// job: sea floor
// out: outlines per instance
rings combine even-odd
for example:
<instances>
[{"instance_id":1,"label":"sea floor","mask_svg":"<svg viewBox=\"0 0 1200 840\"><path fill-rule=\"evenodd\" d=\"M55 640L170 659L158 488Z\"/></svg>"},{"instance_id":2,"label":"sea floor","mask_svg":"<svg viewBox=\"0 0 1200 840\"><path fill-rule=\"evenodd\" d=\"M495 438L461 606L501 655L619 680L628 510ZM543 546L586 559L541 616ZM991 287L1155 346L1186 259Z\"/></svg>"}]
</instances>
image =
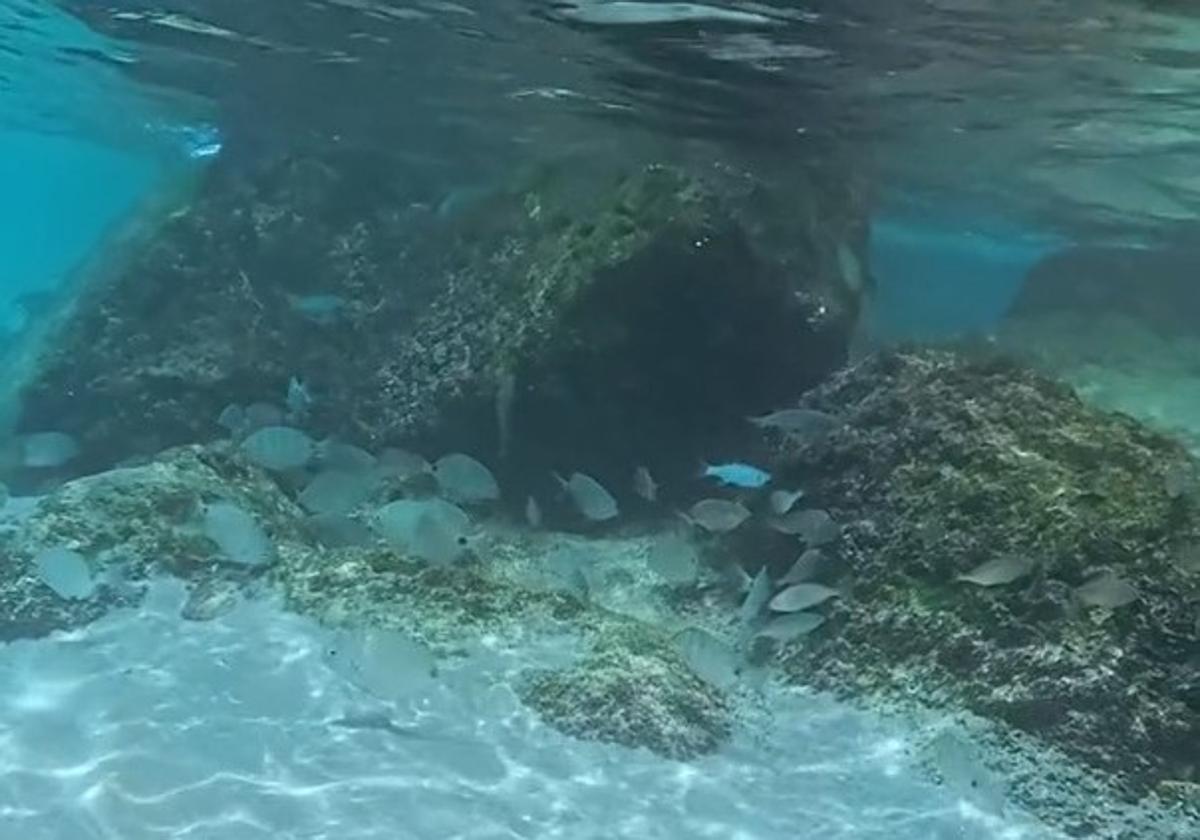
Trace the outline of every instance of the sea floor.
<instances>
[{"instance_id":1,"label":"sea floor","mask_svg":"<svg viewBox=\"0 0 1200 840\"><path fill-rule=\"evenodd\" d=\"M523 668L574 656L576 643L565 627L515 650L480 645L440 664L437 679L409 701L385 706L339 675L323 654L329 633L305 618L286 613L270 599L248 602L210 622L180 619L184 586L166 579L153 584L142 607L119 611L81 630L0 646L0 680L5 686L0 721L0 835L24 840L326 838L338 840L480 838L873 838L1038 838L1059 836L1014 809L990 815L919 771L918 729L800 690L767 685L735 741L719 754L690 763L673 762L641 751L571 739L544 725L517 701L511 683Z\"/></svg>"}]
</instances>

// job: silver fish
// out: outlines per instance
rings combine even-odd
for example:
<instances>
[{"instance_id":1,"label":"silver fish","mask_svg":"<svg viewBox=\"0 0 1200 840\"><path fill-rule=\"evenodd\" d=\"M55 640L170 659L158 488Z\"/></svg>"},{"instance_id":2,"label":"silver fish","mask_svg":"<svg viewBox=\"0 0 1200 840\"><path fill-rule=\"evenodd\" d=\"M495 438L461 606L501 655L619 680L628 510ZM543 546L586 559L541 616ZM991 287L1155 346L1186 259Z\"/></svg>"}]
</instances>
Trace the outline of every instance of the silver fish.
<instances>
[{"instance_id":1,"label":"silver fish","mask_svg":"<svg viewBox=\"0 0 1200 840\"><path fill-rule=\"evenodd\" d=\"M649 549L647 557L647 565L657 575L670 585L685 586L695 582L699 572L699 559L695 548L688 540L677 534L669 534L656 540Z\"/></svg>"},{"instance_id":2,"label":"silver fish","mask_svg":"<svg viewBox=\"0 0 1200 840\"><path fill-rule=\"evenodd\" d=\"M784 576L779 579L778 583L785 585L797 584L808 581L815 577L826 559L825 554L818 548L809 548L803 552Z\"/></svg>"},{"instance_id":3,"label":"silver fish","mask_svg":"<svg viewBox=\"0 0 1200 840\"><path fill-rule=\"evenodd\" d=\"M1020 554L1007 554L983 562L970 571L957 577L958 581L970 583L983 587L1006 585L1028 575L1033 571L1035 564L1031 558Z\"/></svg>"},{"instance_id":4,"label":"silver fish","mask_svg":"<svg viewBox=\"0 0 1200 840\"><path fill-rule=\"evenodd\" d=\"M581 472L574 472L568 480L556 474L555 478L570 497L578 511L587 519L597 522L610 520L617 517L619 512L616 500L612 496L600 483L593 478Z\"/></svg>"},{"instance_id":5,"label":"silver fish","mask_svg":"<svg viewBox=\"0 0 1200 840\"><path fill-rule=\"evenodd\" d=\"M695 503L686 514L681 514L687 522L712 533L725 533L734 530L751 516L750 511L741 503L720 499L704 499Z\"/></svg>"},{"instance_id":6,"label":"silver fish","mask_svg":"<svg viewBox=\"0 0 1200 840\"><path fill-rule=\"evenodd\" d=\"M810 583L801 583L789 587L776 594L770 601L769 606L772 611L779 612L798 612L818 605L840 594L837 590L820 584Z\"/></svg>"},{"instance_id":7,"label":"silver fish","mask_svg":"<svg viewBox=\"0 0 1200 840\"><path fill-rule=\"evenodd\" d=\"M318 294L299 296L286 293L286 298L290 308L298 314L318 324L327 325L335 322L345 309L346 301L341 297L330 294Z\"/></svg>"},{"instance_id":8,"label":"silver fish","mask_svg":"<svg viewBox=\"0 0 1200 840\"><path fill-rule=\"evenodd\" d=\"M537 529L541 528L543 520L541 509L535 498L531 495L527 499L524 512L527 524L532 528Z\"/></svg>"},{"instance_id":9,"label":"silver fish","mask_svg":"<svg viewBox=\"0 0 1200 840\"><path fill-rule=\"evenodd\" d=\"M289 380L285 397L285 404L288 410L288 416L298 421L306 417L314 402L313 398L305 381L293 375Z\"/></svg>"},{"instance_id":10,"label":"silver fish","mask_svg":"<svg viewBox=\"0 0 1200 840\"><path fill-rule=\"evenodd\" d=\"M325 648L324 657L329 668L380 700L393 701L413 696L427 690L438 675L437 661L431 650L422 642L396 630L371 627L341 629L334 633Z\"/></svg>"},{"instance_id":11,"label":"silver fish","mask_svg":"<svg viewBox=\"0 0 1200 840\"><path fill-rule=\"evenodd\" d=\"M975 747L962 737L949 729L936 736L926 749L929 758L946 786L981 810L998 815L1003 814L1005 807L1005 794L1004 783L987 768L980 758Z\"/></svg>"},{"instance_id":12,"label":"silver fish","mask_svg":"<svg viewBox=\"0 0 1200 840\"><path fill-rule=\"evenodd\" d=\"M1186 497L1194 493L1197 483L1197 476L1190 464L1176 463L1167 467L1164 473L1164 488L1169 498L1174 500Z\"/></svg>"},{"instance_id":13,"label":"silver fish","mask_svg":"<svg viewBox=\"0 0 1200 840\"><path fill-rule=\"evenodd\" d=\"M495 402L498 436L498 453L501 460L508 456L511 439L512 412L516 391L516 375L508 371L500 375L497 385Z\"/></svg>"},{"instance_id":14,"label":"silver fish","mask_svg":"<svg viewBox=\"0 0 1200 840\"><path fill-rule=\"evenodd\" d=\"M825 623L825 617L818 613L811 613L801 611L777 616L770 620L756 635L785 643L812 632Z\"/></svg>"},{"instance_id":15,"label":"silver fish","mask_svg":"<svg viewBox=\"0 0 1200 840\"><path fill-rule=\"evenodd\" d=\"M265 469L281 472L302 467L308 464L316 450L316 445L304 432L287 426L265 426L254 431L241 444L241 448L248 458Z\"/></svg>"},{"instance_id":16,"label":"silver fish","mask_svg":"<svg viewBox=\"0 0 1200 840\"><path fill-rule=\"evenodd\" d=\"M369 452L357 446L340 441L330 437L318 443L315 454L322 467L329 469L335 469L352 472L361 471L368 471L374 469L377 463L376 457Z\"/></svg>"},{"instance_id":17,"label":"silver fish","mask_svg":"<svg viewBox=\"0 0 1200 840\"><path fill-rule=\"evenodd\" d=\"M404 480L420 475L432 473L432 466L427 459L416 453L393 447L389 447L380 451L376 460L377 468L383 473Z\"/></svg>"},{"instance_id":18,"label":"silver fish","mask_svg":"<svg viewBox=\"0 0 1200 840\"><path fill-rule=\"evenodd\" d=\"M771 583L765 564L755 576L739 611L739 622L744 627L751 625L758 617L771 599Z\"/></svg>"},{"instance_id":19,"label":"silver fish","mask_svg":"<svg viewBox=\"0 0 1200 840\"><path fill-rule=\"evenodd\" d=\"M245 407L244 413L245 421L244 431L250 432L260 428L284 425L285 419L285 414L283 410L274 404L265 402L255 402Z\"/></svg>"},{"instance_id":20,"label":"silver fish","mask_svg":"<svg viewBox=\"0 0 1200 840\"><path fill-rule=\"evenodd\" d=\"M64 600L82 600L90 598L97 590L97 582L86 559L80 553L64 547L56 547L42 550L33 559L34 568L39 579L57 595Z\"/></svg>"},{"instance_id":21,"label":"silver fish","mask_svg":"<svg viewBox=\"0 0 1200 840\"><path fill-rule=\"evenodd\" d=\"M720 688L728 688L737 682L739 674L738 657L731 646L704 630L696 627L689 627L675 635L675 642L684 660L697 675Z\"/></svg>"},{"instance_id":22,"label":"silver fish","mask_svg":"<svg viewBox=\"0 0 1200 840\"><path fill-rule=\"evenodd\" d=\"M451 453L440 458L433 464L433 472L441 492L450 500L459 503L469 504L496 500L501 496L497 481L489 469L479 461L462 453Z\"/></svg>"},{"instance_id":23,"label":"silver fish","mask_svg":"<svg viewBox=\"0 0 1200 840\"><path fill-rule=\"evenodd\" d=\"M307 532L315 540L328 548L371 545L374 541L373 533L367 525L342 514L326 514L314 514L306 518L304 524Z\"/></svg>"},{"instance_id":24,"label":"silver fish","mask_svg":"<svg viewBox=\"0 0 1200 840\"><path fill-rule=\"evenodd\" d=\"M348 514L371 497L375 488L375 477L373 473L338 469L324 471L316 475L299 495L298 500L305 509L314 514Z\"/></svg>"},{"instance_id":25,"label":"silver fish","mask_svg":"<svg viewBox=\"0 0 1200 840\"><path fill-rule=\"evenodd\" d=\"M73 437L63 432L47 431L22 435L19 439L21 450L21 465L28 468L43 469L60 467L73 460L80 454L80 447Z\"/></svg>"},{"instance_id":26,"label":"silver fish","mask_svg":"<svg viewBox=\"0 0 1200 840\"><path fill-rule=\"evenodd\" d=\"M857 256L846 243L838 243L836 251L838 265L844 283L848 290L856 295L862 292L864 285L864 278L861 264Z\"/></svg>"},{"instance_id":27,"label":"silver fish","mask_svg":"<svg viewBox=\"0 0 1200 840\"><path fill-rule=\"evenodd\" d=\"M775 530L792 535L798 535L811 547L821 546L835 541L840 535L840 529L827 511L816 509L792 510L784 515L771 518L767 524Z\"/></svg>"},{"instance_id":28,"label":"silver fish","mask_svg":"<svg viewBox=\"0 0 1200 840\"><path fill-rule=\"evenodd\" d=\"M1075 589L1074 593L1079 602L1087 606L1114 609L1128 605L1139 599L1140 595L1132 585L1112 572L1102 572Z\"/></svg>"},{"instance_id":29,"label":"silver fish","mask_svg":"<svg viewBox=\"0 0 1200 840\"><path fill-rule=\"evenodd\" d=\"M782 489L778 489L771 492L769 496L769 505L772 512L778 516L782 516L788 513L794 506L797 501L804 496L804 490L798 490L790 491Z\"/></svg>"},{"instance_id":30,"label":"silver fish","mask_svg":"<svg viewBox=\"0 0 1200 840\"><path fill-rule=\"evenodd\" d=\"M463 556L469 544L468 536L435 510L427 510L418 516L413 530L410 546L412 553L424 561L437 566L446 566L452 564Z\"/></svg>"},{"instance_id":31,"label":"silver fish","mask_svg":"<svg viewBox=\"0 0 1200 840\"><path fill-rule=\"evenodd\" d=\"M588 600L592 586L586 570L593 560L590 553L582 547L569 545L557 548L544 557L543 561L549 585L552 590L566 593L582 601Z\"/></svg>"},{"instance_id":32,"label":"silver fish","mask_svg":"<svg viewBox=\"0 0 1200 840\"><path fill-rule=\"evenodd\" d=\"M244 409L241 405L234 403L226 406L217 417L217 424L226 429L230 434L235 436L239 435L246 426L247 422Z\"/></svg>"},{"instance_id":33,"label":"silver fish","mask_svg":"<svg viewBox=\"0 0 1200 840\"><path fill-rule=\"evenodd\" d=\"M268 535L254 516L233 503L220 501L204 506L202 530L207 538L217 545L225 559L235 564L254 567L269 564L275 559L274 547Z\"/></svg>"},{"instance_id":34,"label":"silver fish","mask_svg":"<svg viewBox=\"0 0 1200 840\"><path fill-rule=\"evenodd\" d=\"M398 725L385 711L375 711L346 714L339 718L329 721L329 726L355 730L374 730L404 737L415 737L420 735L420 730L416 727L407 727Z\"/></svg>"},{"instance_id":35,"label":"silver fish","mask_svg":"<svg viewBox=\"0 0 1200 840\"><path fill-rule=\"evenodd\" d=\"M633 488L636 495L649 502L653 502L657 501L658 486L651 475L648 469L644 466L639 466L634 470L633 481Z\"/></svg>"},{"instance_id":36,"label":"silver fish","mask_svg":"<svg viewBox=\"0 0 1200 840\"><path fill-rule=\"evenodd\" d=\"M375 530L394 548L436 562L449 562L457 559L467 549L471 525L469 516L460 508L440 498L424 499L403 499L392 501L378 510L374 519ZM450 548L451 540L457 548Z\"/></svg>"},{"instance_id":37,"label":"silver fish","mask_svg":"<svg viewBox=\"0 0 1200 840\"><path fill-rule=\"evenodd\" d=\"M828 434L839 424L833 416L817 410L796 408L779 410L764 415L747 418L751 423L763 429L775 429L785 433L812 438L821 438Z\"/></svg>"}]
</instances>

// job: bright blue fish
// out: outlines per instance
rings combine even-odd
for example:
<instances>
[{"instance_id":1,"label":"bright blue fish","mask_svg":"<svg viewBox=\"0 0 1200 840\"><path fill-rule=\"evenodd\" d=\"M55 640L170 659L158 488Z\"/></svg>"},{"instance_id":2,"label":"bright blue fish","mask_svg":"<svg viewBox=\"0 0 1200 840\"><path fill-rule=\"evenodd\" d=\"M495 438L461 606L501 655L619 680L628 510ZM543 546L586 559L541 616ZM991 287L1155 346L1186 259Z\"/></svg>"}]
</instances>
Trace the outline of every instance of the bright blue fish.
<instances>
[{"instance_id":1,"label":"bright blue fish","mask_svg":"<svg viewBox=\"0 0 1200 840\"><path fill-rule=\"evenodd\" d=\"M716 465L704 465L702 476L708 478L713 478L725 485L743 488L761 488L772 480L770 473L751 465L739 462L733 462Z\"/></svg>"}]
</instances>

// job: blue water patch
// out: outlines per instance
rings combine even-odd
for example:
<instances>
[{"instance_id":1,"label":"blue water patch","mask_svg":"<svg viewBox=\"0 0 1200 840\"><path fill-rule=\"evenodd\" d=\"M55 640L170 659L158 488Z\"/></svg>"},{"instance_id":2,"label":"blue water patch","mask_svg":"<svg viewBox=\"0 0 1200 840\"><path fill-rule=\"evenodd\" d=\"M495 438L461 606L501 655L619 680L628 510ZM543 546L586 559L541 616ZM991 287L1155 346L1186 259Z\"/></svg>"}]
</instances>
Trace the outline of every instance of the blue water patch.
<instances>
[{"instance_id":1,"label":"blue water patch","mask_svg":"<svg viewBox=\"0 0 1200 840\"><path fill-rule=\"evenodd\" d=\"M192 112L194 105L161 98L151 102L120 69L136 57L121 45L104 38L47 3L14 0L0 5L0 164L0 347L28 326L71 271L92 255L107 233L146 198L169 185L195 162L220 150L220 137Z\"/></svg>"},{"instance_id":2,"label":"blue water patch","mask_svg":"<svg viewBox=\"0 0 1200 840\"><path fill-rule=\"evenodd\" d=\"M4 256L4 270L0 277L0 332L18 333L36 313L39 294L52 291L66 274L84 259L115 222L127 214L163 175L162 166L153 158L129 154L76 138L16 130L0 130L0 181L4 186L3 223L0 227L0 251Z\"/></svg>"},{"instance_id":3,"label":"blue water patch","mask_svg":"<svg viewBox=\"0 0 1200 840\"><path fill-rule=\"evenodd\" d=\"M882 216L873 223L870 260L878 284L873 316L873 332L880 340L933 339L994 328L1020 289L1026 273L1036 262L1064 245L1063 240L1051 233L988 222L988 218L947 212L940 214Z\"/></svg>"}]
</instances>

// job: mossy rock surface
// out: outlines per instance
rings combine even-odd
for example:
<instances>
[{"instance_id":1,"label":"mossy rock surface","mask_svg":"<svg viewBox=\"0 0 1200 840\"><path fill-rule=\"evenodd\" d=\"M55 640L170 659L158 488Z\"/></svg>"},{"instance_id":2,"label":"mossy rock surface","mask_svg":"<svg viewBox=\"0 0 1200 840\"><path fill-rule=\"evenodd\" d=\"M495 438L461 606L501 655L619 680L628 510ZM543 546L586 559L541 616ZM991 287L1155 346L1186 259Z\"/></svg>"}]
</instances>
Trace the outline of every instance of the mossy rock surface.
<instances>
[{"instance_id":1,"label":"mossy rock surface","mask_svg":"<svg viewBox=\"0 0 1200 840\"><path fill-rule=\"evenodd\" d=\"M187 581L191 593L182 616L205 621L246 597L260 597L266 589L278 589L287 607L330 626L375 626L399 630L429 643L442 656L460 656L487 638L493 644L523 644L545 636L571 638L590 652L571 667L527 675L520 696L552 725L575 736L645 748L673 758L686 759L714 751L730 736L730 701L692 672L659 629L554 589L523 584L493 565L528 547L503 530L480 543L480 555L449 568L432 567L381 545L330 549L312 541L304 524L306 516L279 484L227 445L171 449L150 462L71 481L42 500L28 516L11 526L0 521L0 553L7 573L0 594L1 639L35 637L92 622L113 608L137 604L143 579L168 572ZM270 537L275 553L270 566L248 569L222 562L218 548L198 527L204 503L229 501L253 516ZM103 587L90 600L66 601L53 594L34 574L32 560L42 548L66 547L83 554L97 573L120 566L127 589Z\"/></svg>"},{"instance_id":2,"label":"mossy rock surface","mask_svg":"<svg viewBox=\"0 0 1200 840\"><path fill-rule=\"evenodd\" d=\"M830 620L811 637L782 651L784 667L795 679L847 693L880 692L943 698L1046 739L1095 767L1110 772L1139 796L1163 780L1192 780L1200 750L1200 579L1192 552L1200 535L1200 508L1194 495L1169 492L1174 477L1197 468L1182 446L1125 416L1094 410L1065 387L999 357L932 351L893 352L861 362L807 395L803 405L835 414L843 424L824 444L777 441L775 471L780 482L805 487L810 505L826 507L844 528L834 553L848 583L847 597L824 606ZM1094 572L1106 569L1132 583L1141 595L1137 602L1111 611L1080 606L1072 592ZM1011 552L1036 560L1034 573L1006 586L978 587L955 579L986 560Z\"/></svg>"},{"instance_id":3,"label":"mossy rock surface","mask_svg":"<svg viewBox=\"0 0 1200 840\"><path fill-rule=\"evenodd\" d=\"M118 568L132 583L158 570L177 575L199 586L218 586L220 580L246 580L258 573L222 562L218 546L205 536L201 527L203 504L221 501L230 502L252 515L269 537L279 558L310 550L301 531L302 512L264 473L225 448L184 447L163 453L157 459L141 465L121 468L70 481L41 500L29 515L0 533L0 561L6 569L0 595L0 621L6 638L37 635L89 621L126 600L117 587L103 585L93 599L69 602L58 597L36 577L32 560L44 549L65 548L80 553L98 574Z\"/></svg>"},{"instance_id":4,"label":"mossy rock surface","mask_svg":"<svg viewBox=\"0 0 1200 840\"><path fill-rule=\"evenodd\" d=\"M721 691L696 675L664 640L654 643L647 632L637 638L628 630L602 637L591 652L570 667L529 672L519 692L523 702L554 727L572 736L646 749L671 759L688 760L714 752L729 740L733 729L732 703Z\"/></svg>"},{"instance_id":5,"label":"mossy rock surface","mask_svg":"<svg viewBox=\"0 0 1200 840\"><path fill-rule=\"evenodd\" d=\"M368 189L338 160L285 157L248 167L218 161L191 204L166 221L114 280L90 287L45 350L23 392L22 429L62 428L83 444L78 471L100 470L130 456L218 436L217 416L230 402L283 401L291 376L303 378L316 401L304 422L310 431L373 447L397 443L438 452L467 447L494 465L501 461L496 402L503 383L513 383L507 483L524 484L554 468L578 467L624 486L634 465L652 455L664 480L691 472L694 460L743 435L742 418L816 382L840 363L857 310L862 276L846 277L844 254L864 249L862 197L847 182L798 170L785 188L751 176L637 165L620 172L567 165L520 172L451 215L413 209L383 175ZM311 312L312 301L333 301L331 312Z\"/></svg>"}]
</instances>

